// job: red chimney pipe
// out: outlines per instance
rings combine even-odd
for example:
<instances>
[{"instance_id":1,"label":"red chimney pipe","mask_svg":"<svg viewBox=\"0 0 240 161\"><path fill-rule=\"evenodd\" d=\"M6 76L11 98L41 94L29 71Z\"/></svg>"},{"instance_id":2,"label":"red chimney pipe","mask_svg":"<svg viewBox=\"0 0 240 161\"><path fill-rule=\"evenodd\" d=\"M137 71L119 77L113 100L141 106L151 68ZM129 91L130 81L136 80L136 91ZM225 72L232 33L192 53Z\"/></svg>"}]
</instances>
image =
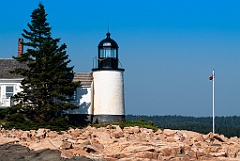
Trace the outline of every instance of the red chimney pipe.
<instances>
[{"instance_id":1,"label":"red chimney pipe","mask_svg":"<svg viewBox=\"0 0 240 161\"><path fill-rule=\"evenodd\" d=\"M18 41L18 57L20 57L23 52L23 45L22 42L23 44L23 39L21 38L19 38Z\"/></svg>"}]
</instances>

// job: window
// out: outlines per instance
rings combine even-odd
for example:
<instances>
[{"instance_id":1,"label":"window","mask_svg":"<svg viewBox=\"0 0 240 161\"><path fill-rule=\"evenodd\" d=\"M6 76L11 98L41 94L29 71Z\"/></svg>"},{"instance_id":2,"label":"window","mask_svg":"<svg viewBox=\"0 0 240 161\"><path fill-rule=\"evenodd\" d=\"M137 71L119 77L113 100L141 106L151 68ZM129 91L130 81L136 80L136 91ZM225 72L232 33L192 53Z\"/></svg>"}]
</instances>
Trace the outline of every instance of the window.
<instances>
[{"instance_id":1,"label":"window","mask_svg":"<svg viewBox=\"0 0 240 161\"><path fill-rule=\"evenodd\" d=\"M75 90L73 95L71 97L72 100L75 101L77 100L77 91Z\"/></svg>"},{"instance_id":2,"label":"window","mask_svg":"<svg viewBox=\"0 0 240 161\"><path fill-rule=\"evenodd\" d=\"M6 86L6 97L7 99L13 96L13 86Z\"/></svg>"}]
</instances>

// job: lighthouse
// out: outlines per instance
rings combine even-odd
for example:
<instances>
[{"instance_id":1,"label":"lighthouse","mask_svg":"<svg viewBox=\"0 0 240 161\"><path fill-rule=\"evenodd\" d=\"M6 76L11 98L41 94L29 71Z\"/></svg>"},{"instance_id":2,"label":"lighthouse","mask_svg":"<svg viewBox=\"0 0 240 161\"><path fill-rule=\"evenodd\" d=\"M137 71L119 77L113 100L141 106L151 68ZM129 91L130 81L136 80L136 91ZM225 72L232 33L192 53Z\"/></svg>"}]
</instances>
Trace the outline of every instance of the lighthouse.
<instances>
[{"instance_id":1,"label":"lighthouse","mask_svg":"<svg viewBox=\"0 0 240 161\"><path fill-rule=\"evenodd\" d=\"M111 40L109 31L106 35L107 37L101 41L98 46L97 66L92 69L93 78L92 89L92 95L93 101L92 99L93 115L93 123L107 123L120 122L125 121L125 114L124 91L124 79L123 75L124 69L119 67L118 49L118 45L112 38Z\"/></svg>"}]
</instances>

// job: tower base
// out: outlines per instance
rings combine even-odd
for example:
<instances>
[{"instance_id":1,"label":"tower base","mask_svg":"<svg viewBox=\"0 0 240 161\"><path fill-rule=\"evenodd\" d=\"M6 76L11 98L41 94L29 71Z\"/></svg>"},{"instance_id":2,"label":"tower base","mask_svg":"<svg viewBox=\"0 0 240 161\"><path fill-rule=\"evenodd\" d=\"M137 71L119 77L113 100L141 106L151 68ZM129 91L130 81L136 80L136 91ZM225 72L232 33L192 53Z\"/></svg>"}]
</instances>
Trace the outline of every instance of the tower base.
<instances>
[{"instance_id":1,"label":"tower base","mask_svg":"<svg viewBox=\"0 0 240 161\"><path fill-rule=\"evenodd\" d=\"M109 123L124 122L125 120L125 115L94 115L93 118L92 123Z\"/></svg>"},{"instance_id":2,"label":"tower base","mask_svg":"<svg viewBox=\"0 0 240 161\"><path fill-rule=\"evenodd\" d=\"M87 114L65 114L65 118L66 118L73 124L79 125L83 125L87 124L92 123L92 121L93 115Z\"/></svg>"}]
</instances>

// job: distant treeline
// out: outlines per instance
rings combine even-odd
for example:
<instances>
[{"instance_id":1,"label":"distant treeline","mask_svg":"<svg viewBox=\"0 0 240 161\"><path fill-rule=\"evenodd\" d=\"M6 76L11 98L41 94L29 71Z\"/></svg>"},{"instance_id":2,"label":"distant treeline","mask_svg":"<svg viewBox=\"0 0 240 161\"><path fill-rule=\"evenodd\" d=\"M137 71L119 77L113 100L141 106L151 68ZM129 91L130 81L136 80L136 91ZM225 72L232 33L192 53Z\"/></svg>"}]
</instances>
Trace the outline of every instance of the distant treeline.
<instances>
[{"instance_id":1,"label":"distant treeline","mask_svg":"<svg viewBox=\"0 0 240 161\"><path fill-rule=\"evenodd\" d=\"M199 133L206 134L210 132L212 132L212 117L198 117L178 116L175 115L171 116L172 115L166 116L159 116L131 115L126 115L126 121L136 121L141 120L147 122L151 122L155 124L159 127L162 128L166 128L180 130L187 130L194 131ZM227 117L215 117L215 133L222 134L227 137L231 137L235 136L240 137L240 116L229 116Z\"/></svg>"}]
</instances>

